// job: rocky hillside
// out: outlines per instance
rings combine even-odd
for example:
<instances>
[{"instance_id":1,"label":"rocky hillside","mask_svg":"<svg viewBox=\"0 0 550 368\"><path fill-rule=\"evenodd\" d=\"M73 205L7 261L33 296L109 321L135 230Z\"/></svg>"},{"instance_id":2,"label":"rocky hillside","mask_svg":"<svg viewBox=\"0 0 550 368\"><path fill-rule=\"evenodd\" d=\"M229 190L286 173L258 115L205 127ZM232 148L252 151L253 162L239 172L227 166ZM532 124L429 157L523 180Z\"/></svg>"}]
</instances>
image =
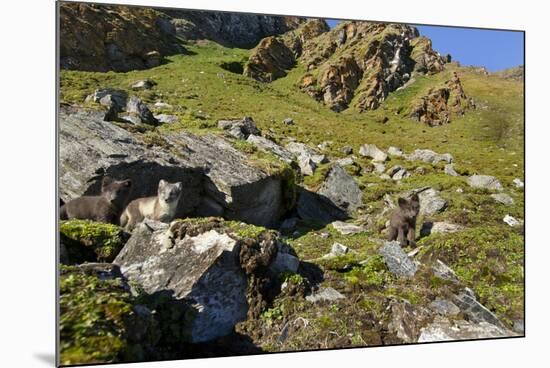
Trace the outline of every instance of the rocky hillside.
<instances>
[{"instance_id":1,"label":"rocky hillside","mask_svg":"<svg viewBox=\"0 0 550 368\"><path fill-rule=\"evenodd\" d=\"M294 17L276 17L174 10L78 3L67 3L59 5L60 27L60 66L64 69L94 71L104 72L109 70L122 71L150 68L160 65L164 56L185 53L182 41L209 39L229 47L254 47L262 37L284 33L297 27L304 20Z\"/></svg>"},{"instance_id":2,"label":"rocky hillside","mask_svg":"<svg viewBox=\"0 0 550 368\"><path fill-rule=\"evenodd\" d=\"M161 65L114 73L62 69L60 75L60 199L66 201L82 195L98 193L103 176L133 179L131 199L155 194L159 179L182 182L182 196L173 223L146 221L128 233L116 225L74 220L61 222L61 363L71 364L239 355L267 352L397 344L523 335L524 227L523 82L476 68L465 68L432 50L431 43L410 26L347 21L330 30L323 20L268 19L260 17L244 26L236 15L149 10L174 26L184 51L161 53L165 59ZM409 197L417 193L420 204L415 244L405 247L385 240L389 218L400 197ZM236 42L247 37L256 47L235 48ZM154 32L140 42L161 45ZM125 19L139 30L146 20ZM209 19L205 26L192 31L203 15ZM75 36L75 28L67 28L67 40ZM214 30L225 29L223 40Z\"/></svg>"}]
</instances>

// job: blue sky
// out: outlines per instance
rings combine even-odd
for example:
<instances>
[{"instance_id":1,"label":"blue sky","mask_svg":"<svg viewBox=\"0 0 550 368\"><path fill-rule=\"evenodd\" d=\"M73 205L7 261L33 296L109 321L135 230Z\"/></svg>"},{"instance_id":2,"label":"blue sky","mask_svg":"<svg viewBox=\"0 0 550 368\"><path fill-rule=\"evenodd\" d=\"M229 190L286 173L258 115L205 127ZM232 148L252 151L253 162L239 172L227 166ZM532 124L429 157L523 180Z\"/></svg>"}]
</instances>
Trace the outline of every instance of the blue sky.
<instances>
[{"instance_id":1,"label":"blue sky","mask_svg":"<svg viewBox=\"0 0 550 368\"><path fill-rule=\"evenodd\" d=\"M458 61L463 65L485 66L489 71L495 71L523 64L523 32L489 30L433 26L416 26L421 34L431 39L433 44L434 49L444 55L448 53L451 54L454 61ZM330 27L333 27L340 22L336 20L326 20Z\"/></svg>"}]
</instances>

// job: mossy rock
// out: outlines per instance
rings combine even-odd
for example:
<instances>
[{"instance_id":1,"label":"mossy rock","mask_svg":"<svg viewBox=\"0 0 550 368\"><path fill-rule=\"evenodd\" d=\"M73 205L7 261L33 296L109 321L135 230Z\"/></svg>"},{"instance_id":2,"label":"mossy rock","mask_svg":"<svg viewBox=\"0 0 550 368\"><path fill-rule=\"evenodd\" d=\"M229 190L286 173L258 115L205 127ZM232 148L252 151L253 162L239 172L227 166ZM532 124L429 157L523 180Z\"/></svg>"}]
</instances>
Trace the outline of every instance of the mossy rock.
<instances>
[{"instance_id":1,"label":"mossy rock","mask_svg":"<svg viewBox=\"0 0 550 368\"><path fill-rule=\"evenodd\" d=\"M61 242L66 246L69 261L73 263L92 262L111 262L121 250L129 236L119 227L115 225L84 220L69 220L61 222L60 227Z\"/></svg>"},{"instance_id":2,"label":"mossy rock","mask_svg":"<svg viewBox=\"0 0 550 368\"><path fill-rule=\"evenodd\" d=\"M60 327L60 361L62 365L104 363L114 362L120 359L128 344L124 336L125 328L125 321L132 312L131 296L120 279L102 280L95 275L87 274L77 266L61 266L61 272L59 281L60 289Z\"/></svg>"}]
</instances>

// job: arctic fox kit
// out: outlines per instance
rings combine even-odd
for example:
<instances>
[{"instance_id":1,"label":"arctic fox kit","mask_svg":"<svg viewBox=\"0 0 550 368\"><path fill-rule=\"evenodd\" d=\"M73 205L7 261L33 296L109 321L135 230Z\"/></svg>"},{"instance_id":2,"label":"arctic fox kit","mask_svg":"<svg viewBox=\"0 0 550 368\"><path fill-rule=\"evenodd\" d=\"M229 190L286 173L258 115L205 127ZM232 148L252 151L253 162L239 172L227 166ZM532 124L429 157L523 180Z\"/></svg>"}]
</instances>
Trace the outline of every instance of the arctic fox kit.
<instances>
[{"instance_id":1,"label":"arctic fox kit","mask_svg":"<svg viewBox=\"0 0 550 368\"><path fill-rule=\"evenodd\" d=\"M158 186L158 192L157 196L136 199L130 202L122 214L120 219L120 223L126 230L130 231L140 222L146 218L167 223L173 220L182 190L182 182L170 183L161 179Z\"/></svg>"}]
</instances>

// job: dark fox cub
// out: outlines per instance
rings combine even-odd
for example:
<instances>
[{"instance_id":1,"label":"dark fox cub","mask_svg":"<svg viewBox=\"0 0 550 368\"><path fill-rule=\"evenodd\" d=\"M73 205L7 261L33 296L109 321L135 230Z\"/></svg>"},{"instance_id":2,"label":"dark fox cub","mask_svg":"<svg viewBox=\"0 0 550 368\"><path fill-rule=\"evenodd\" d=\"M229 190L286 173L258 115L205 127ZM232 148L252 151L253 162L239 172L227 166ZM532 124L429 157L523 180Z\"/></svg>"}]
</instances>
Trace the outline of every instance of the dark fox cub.
<instances>
[{"instance_id":1,"label":"dark fox cub","mask_svg":"<svg viewBox=\"0 0 550 368\"><path fill-rule=\"evenodd\" d=\"M416 218L419 212L420 208L419 198L417 194L414 194L409 200L402 198L398 198L398 208L396 208L391 216L388 234L388 240L392 241L397 240L403 248L405 245L416 246L415 240Z\"/></svg>"},{"instance_id":2,"label":"dark fox cub","mask_svg":"<svg viewBox=\"0 0 550 368\"><path fill-rule=\"evenodd\" d=\"M83 196L69 201L61 206L60 211L60 216L61 220L76 219L85 219L102 222L111 223L117 225L119 224L120 216L127 202L131 187L131 180L114 181L111 177L103 177L101 188L101 194L97 196Z\"/></svg>"}]
</instances>

